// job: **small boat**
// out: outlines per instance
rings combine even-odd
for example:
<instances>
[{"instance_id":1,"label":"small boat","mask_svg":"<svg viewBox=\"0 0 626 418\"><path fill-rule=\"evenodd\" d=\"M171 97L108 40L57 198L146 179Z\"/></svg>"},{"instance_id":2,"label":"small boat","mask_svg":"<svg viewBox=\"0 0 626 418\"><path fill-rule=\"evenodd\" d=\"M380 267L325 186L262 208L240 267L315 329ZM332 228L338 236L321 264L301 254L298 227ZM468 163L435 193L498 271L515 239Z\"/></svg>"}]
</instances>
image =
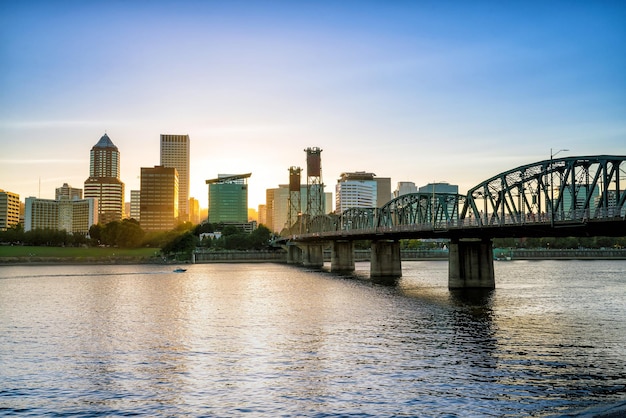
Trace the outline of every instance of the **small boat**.
<instances>
[{"instance_id":1,"label":"small boat","mask_svg":"<svg viewBox=\"0 0 626 418\"><path fill-rule=\"evenodd\" d=\"M172 271L176 273L181 273L186 272L187 269L181 268L177 268Z\"/></svg>"}]
</instances>

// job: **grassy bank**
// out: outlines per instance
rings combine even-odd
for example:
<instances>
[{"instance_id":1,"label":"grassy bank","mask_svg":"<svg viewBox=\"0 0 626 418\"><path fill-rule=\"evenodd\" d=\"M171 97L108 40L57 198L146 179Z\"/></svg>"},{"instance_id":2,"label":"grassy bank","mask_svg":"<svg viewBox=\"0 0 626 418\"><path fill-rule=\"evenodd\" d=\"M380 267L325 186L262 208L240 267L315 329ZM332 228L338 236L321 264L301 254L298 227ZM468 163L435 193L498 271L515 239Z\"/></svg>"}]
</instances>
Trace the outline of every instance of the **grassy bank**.
<instances>
[{"instance_id":1,"label":"grassy bank","mask_svg":"<svg viewBox=\"0 0 626 418\"><path fill-rule=\"evenodd\" d=\"M153 256L161 250L157 248L133 248L129 249L105 247L90 247L86 248L76 247L55 247L33 246L0 246L0 257L27 257L31 256L48 257L106 257L117 256L144 257Z\"/></svg>"},{"instance_id":2,"label":"grassy bank","mask_svg":"<svg viewBox=\"0 0 626 418\"><path fill-rule=\"evenodd\" d=\"M160 249L156 248L132 248L90 247L86 248L66 247L22 246L0 246L0 263L31 262L113 262L117 261L124 262L146 262L153 258L159 254Z\"/></svg>"}]
</instances>

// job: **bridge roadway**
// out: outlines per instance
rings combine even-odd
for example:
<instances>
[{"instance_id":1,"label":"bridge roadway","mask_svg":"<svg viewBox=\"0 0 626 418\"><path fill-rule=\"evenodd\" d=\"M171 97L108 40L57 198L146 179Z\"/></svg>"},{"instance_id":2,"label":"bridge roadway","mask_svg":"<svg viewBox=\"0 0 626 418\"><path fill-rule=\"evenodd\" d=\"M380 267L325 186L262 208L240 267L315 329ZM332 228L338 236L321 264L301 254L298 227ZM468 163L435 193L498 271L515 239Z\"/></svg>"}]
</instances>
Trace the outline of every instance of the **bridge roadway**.
<instances>
[{"instance_id":1,"label":"bridge roadway","mask_svg":"<svg viewBox=\"0 0 626 418\"><path fill-rule=\"evenodd\" d=\"M626 191L621 190L626 183L626 156L599 155L553 159L522 166L499 174L470 189L466 195L443 193L416 193L397 197L379 208L351 208L339 215L322 215L314 217L302 217L282 234L292 263L300 263L309 267L321 267L323 263L323 249L331 245L331 270L345 272L354 271L354 240L368 240L372 241L372 258L370 272L372 277L398 277L402 275L399 239L449 239L449 288L495 288L492 251L492 238L503 237L626 236Z\"/></svg>"}]
</instances>

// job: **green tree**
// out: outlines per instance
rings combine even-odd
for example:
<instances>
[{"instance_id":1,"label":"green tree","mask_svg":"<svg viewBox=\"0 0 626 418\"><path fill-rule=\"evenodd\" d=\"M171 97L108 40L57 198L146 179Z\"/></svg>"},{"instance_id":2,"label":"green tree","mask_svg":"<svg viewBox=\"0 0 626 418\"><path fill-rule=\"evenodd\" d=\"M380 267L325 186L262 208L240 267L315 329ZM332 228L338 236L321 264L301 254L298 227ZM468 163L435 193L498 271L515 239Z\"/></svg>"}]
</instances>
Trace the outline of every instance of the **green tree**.
<instances>
[{"instance_id":1,"label":"green tree","mask_svg":"<svg viewBox=\"0 0 626 418\"><path fill-rule=\"evenodd\" d=\"M116 245L120 247L129 248L133 248L141 246L145 233L138 223L135 219L124 219L118 226L116 233Z\"/></svg>"},{"instance_id":2,"label":"green tree","mask_svg":"<svg viewBox=\"0 0 626 418\"><path fill-rule=\"evenodd\" d=\"M90 226L89 231L89 235L91 239L93 244L97 245L101 242L102 236L102 232L104 228L99 224L95 224Z\"/></svg>"},{"instance_id":3,"label":"green tree","mask_svg":"<svg viewBox=\"0 0 626 418\"><path fill-rule=\"evenodd\" d=\"M258 249L258 250L267 248L271 235L271 231L267 227L263 225L259 225L249 236L249 248Z\"/></svg>"},{"instance_id":4,"label":"green tree","mask_svg":"<svg viewBox=\"0 0 626 418\"><path fill-rule=\"evenodd\" d=\"M165 254L176 254L180 253L187 259L191 257L191 254L197 245L198 243L198 238L190 231L183 234L178 235L164 245L161 250Z\"/></svg>"}]
</instances>

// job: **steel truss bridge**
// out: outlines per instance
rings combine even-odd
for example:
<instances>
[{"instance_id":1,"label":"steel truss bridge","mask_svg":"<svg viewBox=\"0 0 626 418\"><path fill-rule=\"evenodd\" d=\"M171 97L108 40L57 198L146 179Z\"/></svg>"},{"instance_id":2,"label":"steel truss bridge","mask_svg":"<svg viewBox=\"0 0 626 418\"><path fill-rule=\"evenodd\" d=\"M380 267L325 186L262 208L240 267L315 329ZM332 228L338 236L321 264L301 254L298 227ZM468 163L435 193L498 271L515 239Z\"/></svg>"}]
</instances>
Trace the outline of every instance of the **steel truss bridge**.
<instances>
[{"instance_id":1,"label":"steel truss bridge","mask_svg":"<svg viewBox=\"0 0 626 418\"><path fill-rule=\"evenodd\" d=\"M626 236L626 156L599 155L550 159L518 167L492 177L470 189L466 195L443 193L417 193L404 195L390 201L380 208L351 208L338 215L331 214L309 218L304 217L282 233L283 239L299 242L343 240L427 238L474 238L580 236Z\"/></svg>"}]
</instances>

